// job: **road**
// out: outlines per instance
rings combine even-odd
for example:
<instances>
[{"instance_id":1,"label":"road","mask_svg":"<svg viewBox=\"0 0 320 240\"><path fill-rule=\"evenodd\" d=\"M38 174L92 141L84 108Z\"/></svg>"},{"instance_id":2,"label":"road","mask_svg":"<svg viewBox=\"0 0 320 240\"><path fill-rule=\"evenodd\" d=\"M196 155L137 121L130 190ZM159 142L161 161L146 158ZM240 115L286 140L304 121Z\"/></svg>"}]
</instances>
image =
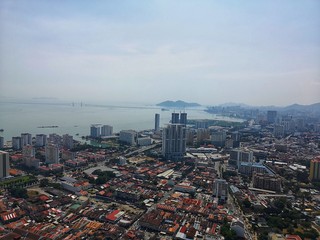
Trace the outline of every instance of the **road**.
<instances>
[{"instance_id":1,"label":"road","mask_svg":"<svg viewBox=\"0 0 320 240\"><path fill-rule=\"evenodd\" d=\"M161 145L157 144L159 143L148 146L145 146L138 149L129 153L125 154L125 157L129 157L137 153L138 153L138 154L149 150L157 147Z\"/></svg>"}]
</instances>

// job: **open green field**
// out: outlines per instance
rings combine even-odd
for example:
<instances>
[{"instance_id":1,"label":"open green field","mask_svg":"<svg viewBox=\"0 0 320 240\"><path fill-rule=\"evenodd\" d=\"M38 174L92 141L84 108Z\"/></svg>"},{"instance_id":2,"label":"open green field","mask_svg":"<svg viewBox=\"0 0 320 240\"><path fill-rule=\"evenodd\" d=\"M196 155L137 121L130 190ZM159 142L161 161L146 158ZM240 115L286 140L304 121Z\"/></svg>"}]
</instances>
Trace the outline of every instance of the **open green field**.
<instances>
[{"instance_id":1,"label":"open green field","mask_svg":"<svg viewBox=\"0 0 320 240\"><path fill-rule=\"evenodd\" d=\"M37 181L37 178L33 176L29 175L25 175L27 176L20 176L7 179L0 181L0 188L8 187L13 186L21 186Z\"/></svg>"}]
</instances>

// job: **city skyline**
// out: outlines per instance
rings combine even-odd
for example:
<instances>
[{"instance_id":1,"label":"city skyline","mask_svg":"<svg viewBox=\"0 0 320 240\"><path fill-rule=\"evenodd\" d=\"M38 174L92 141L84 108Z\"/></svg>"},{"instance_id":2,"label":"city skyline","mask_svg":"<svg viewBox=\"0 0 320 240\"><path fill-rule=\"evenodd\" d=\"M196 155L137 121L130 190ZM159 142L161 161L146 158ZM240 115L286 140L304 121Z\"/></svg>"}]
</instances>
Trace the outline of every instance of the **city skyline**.
<instances>
[{"instance_id":1,"label":"city skyline","mask_svg":"<svg viewBox=\"0 0 320 240\"><path fill-rule=\"evenodd\" d=\"M58 4L52 1L33 1L23 2L1 1L0 6L1 33L0 40L0 100L14 98L28 99L46 97L69 101L82 100L86 102L131 102L156 103L169 99L176 100L180 99L205 105L211 105L233 102L255 105L289 105L294 103L309 104L320 102L320 34L318 30L320 26L319 1L268 1L260 2L248 1L240 5L233 1L215 2L181 1L97 2L91 3L70 1Z\"/></svg>"}]
</instances>

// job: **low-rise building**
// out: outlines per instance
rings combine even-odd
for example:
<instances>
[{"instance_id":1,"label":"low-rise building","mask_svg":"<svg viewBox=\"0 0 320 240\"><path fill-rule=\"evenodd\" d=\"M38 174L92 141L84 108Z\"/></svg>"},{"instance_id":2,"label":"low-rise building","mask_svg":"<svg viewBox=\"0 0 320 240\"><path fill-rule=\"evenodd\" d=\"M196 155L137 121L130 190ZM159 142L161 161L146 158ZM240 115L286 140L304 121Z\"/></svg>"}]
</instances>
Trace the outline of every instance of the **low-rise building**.
<instances>
[{"instance_id":1,"label":"low-rise building","mask_svg":"<svg viewBox=\"0 0 320 240\"><path fill-rule=\"evenodd\" d=\"M147 146L152 144L152 139L149 137L144 137L142 138L138 138L137 141L138 145L143 146Z\"/></svg>"},{"instance_id":2,"label":"low-rise building","mask_svg":"<svg viewBox=\"0 0 320 240\"><path fill-rule=\"evenodd\" d=\"M262 173L255 173L253 176L253 187L256 188L262 189L275 191L280 192L281 190L281 179L279 176L275 175L266 174Z\"/></svg>"},{"instance_id":3,"label":"low-rise building","mask_svg":"<svg viewBox=\"0 0 320 240\"><path fill-rule=\"evenodd\" d=\"M195 187L188 185L180 184L176 184L178 185L175 185L174 189L177 191L187 193L194 193L196 189Z\"/></svg>"}]
</instances>

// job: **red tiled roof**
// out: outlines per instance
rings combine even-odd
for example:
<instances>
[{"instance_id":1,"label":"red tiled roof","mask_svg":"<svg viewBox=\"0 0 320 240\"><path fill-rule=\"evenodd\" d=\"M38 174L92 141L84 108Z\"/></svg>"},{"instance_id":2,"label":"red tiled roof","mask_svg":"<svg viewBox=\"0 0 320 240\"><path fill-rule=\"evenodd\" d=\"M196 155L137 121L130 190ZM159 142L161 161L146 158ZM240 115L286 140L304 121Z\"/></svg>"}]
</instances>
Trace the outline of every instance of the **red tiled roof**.
<instances>
[{"instance_id":1,"label":"red tiled roof","mask_svg":"<svg viewBox=\"0 0 320 240\"><path fill-rule=\"evenodd\" d=\"M121 211L119 210L114 210L114 211L106 216L106 220L107 219L111 221L115 221L117 219L116 215Z\"/></svg>"},{"instance_id":2,"label":"red tiled roof","mask_svg":"<svg viewBox=\"0 0 320 240\"><path fill-rule=\"evenodd\" d=\"M182 226L180 230L181 233L185 233L187 229L186 226Z\"/></svg>"}]
</instances>

